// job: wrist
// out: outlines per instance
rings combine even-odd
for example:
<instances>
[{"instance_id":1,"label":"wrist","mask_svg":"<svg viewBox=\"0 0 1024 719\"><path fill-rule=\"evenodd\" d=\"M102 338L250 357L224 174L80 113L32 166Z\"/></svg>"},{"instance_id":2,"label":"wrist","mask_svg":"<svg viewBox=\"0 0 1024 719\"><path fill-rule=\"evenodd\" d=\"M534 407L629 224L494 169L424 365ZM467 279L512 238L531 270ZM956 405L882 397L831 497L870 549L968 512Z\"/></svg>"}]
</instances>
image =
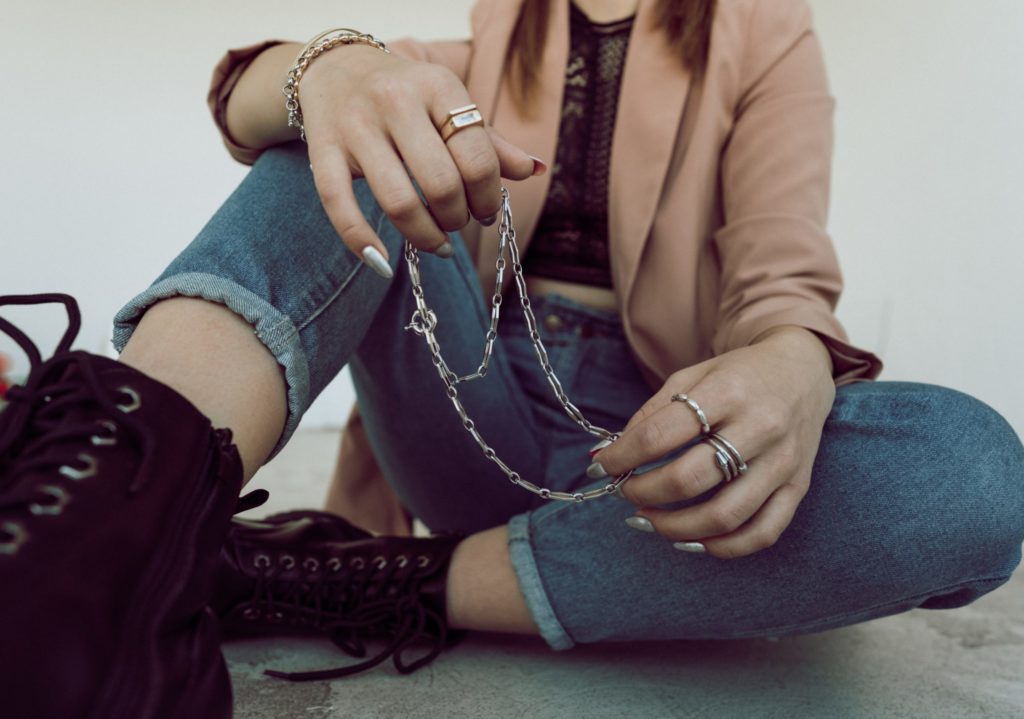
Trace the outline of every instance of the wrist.
<instances>
[{"instance_id":1,"label":"wrist","mask_svg":"<svg viewBox=\"0 0 1024 719\"><path fill-rule=\"evenodd\" d=\"M751 343L752 345L764 342L772 342L786 347L804 357L812 356L820 363L827 375L831 378L834 372L834 366L830 351L825 343L818 334L801 326L793 325L781 325L769 329L758 335Z\"/></svg>"},{"instance_id":2,"label":"wrist","mask_svg":"<svg viewBox=\"0 0 1024 719\"><path fill-rule=\"evenodd\" d=\"M287 127L287 114L281 101L280 89L282 80L296 53L302 46L298 43L283 43L270 47L255 57L240 75L225 104L223 129L234 142L245 148L262 149L268 146L295 139L298 133Z\"/></svg>"},{"instance_id":3,"label":"wrist","mask_svg":"<svg viewBox=\"0 0 1024 719\"><path fill-rule=\"evenodd\" d=\"M356 44L372 47L386 54L390 53L384 44L371 35L346 28L340 28L321 33L308 42L302 49L288 73L282 91L286 98L285 107L288 117L288 127L299 129L301 140L306 141L302 109L300 103L300 83L305 73L314 61L322 55L341 45L351 45Z\"/></svg>"}]
</instances>

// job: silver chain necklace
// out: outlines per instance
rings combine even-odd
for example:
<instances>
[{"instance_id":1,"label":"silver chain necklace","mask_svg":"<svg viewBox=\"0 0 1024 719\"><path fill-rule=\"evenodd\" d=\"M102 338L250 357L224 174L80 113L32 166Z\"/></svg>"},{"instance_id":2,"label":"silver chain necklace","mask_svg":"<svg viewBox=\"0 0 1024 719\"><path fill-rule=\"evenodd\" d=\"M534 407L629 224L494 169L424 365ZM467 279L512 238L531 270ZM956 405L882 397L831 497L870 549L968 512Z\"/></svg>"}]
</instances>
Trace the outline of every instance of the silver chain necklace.
<instances>
[{"instance_id":1,"label":"silver chain necklace","mask_svg":"<svg viewBox=\"0 0 1024 719\"><path fill-rule=\"evenodd\" d=\"M424 337L432 356L432 362L463 425L483 451L485 457L495 463L512 483L544 499L580 502L611 494L632 475L632 469L617 477L603 487L585 492L567 493L541 487L523 478L500 459L480 434L459 399L457 388L459 383L482 378L486 375L497 333L502 296L502 280L507 263L504 255L508 251L523 313L529 330L529 334L541 367L556 397L569 416L586 432L605 440L615 441L620 435L590 423L568 398L554 372L538 331L536 319L532 311L520 260L507 190L503 187L495 288L492 298L490 326L486 334L482 360L476 371L461 377L452 371L442 356L440 346L433 332L438 322L437 316L426 303L420 277L418 251L406 240L404 253L410 273L416 308L406 329Z\"/></svg>"}]
</instances>

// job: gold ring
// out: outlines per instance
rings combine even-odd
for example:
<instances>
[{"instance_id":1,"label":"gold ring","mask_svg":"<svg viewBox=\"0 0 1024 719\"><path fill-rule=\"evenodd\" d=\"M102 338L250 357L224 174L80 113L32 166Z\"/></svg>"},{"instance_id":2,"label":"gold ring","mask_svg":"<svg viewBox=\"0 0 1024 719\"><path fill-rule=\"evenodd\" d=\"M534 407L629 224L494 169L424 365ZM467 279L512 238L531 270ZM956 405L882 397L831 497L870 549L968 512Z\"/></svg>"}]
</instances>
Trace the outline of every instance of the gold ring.
<instances>
[{"instance_id":1,"label":"gold ring","mask_svg":"<svg viewBox=\"0 0 1024 719\"><path fill-rule=\"evenodd\" d=\"M468 127L478 125L483 126L484 122L480 112L475 104L471 104L466 106L455 109L449 112L439 128L442 141L446 142L456 133Z\"/></svg>"}]
</instances>

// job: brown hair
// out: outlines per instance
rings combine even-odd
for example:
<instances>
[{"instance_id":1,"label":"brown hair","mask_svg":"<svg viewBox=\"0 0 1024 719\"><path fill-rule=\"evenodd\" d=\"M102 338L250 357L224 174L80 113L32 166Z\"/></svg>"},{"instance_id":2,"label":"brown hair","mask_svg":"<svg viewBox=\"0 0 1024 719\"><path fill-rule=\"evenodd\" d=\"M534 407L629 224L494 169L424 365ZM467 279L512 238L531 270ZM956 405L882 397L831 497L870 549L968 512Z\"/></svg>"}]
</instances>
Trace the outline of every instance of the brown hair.
<instances>
[{"instance_id":1,"label":"brown hair","mask_svg":"<svg viewBox=\"0 0 1024 719\"><path fill-rule=\"evenodd\" d=\"M528 112L539 73L539 67L546 41L550 4L551 0L524 0L520 13L513 31L506 60L509 68L512 94L521 112ZM715 4L715 0L658 0L653 25L664 29L670 46L678 53L681 63L697 75L703 71L706 63Z\"/></svg>"}]
</instances>

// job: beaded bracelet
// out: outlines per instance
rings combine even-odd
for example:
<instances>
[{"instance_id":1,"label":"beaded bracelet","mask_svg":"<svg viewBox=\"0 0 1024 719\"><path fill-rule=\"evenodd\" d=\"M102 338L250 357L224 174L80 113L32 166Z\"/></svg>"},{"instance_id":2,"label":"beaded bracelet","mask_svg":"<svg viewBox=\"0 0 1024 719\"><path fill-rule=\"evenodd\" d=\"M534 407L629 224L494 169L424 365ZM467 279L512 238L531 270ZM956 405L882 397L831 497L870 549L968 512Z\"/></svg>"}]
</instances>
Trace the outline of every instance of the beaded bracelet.
<instances>
[{"instance_id":1,"label":"beaded bracelet","mask_svg":"<svg viewBox=\"0 0 1024 719\"><path fill-rule=\"evenodd\" d=\"M299 101L299 82L312 61L324 53L340 45L363 44L372 46L387 53L391 53L384 44L371 35L347 28L340 28L326 31L318 35L308 42L296 58L294 65L288 73L282 92L286 98L285 106L288 113L288 127L299 128L301 140L306 141L303 117Z\"/></svg>"}]
</instances>

